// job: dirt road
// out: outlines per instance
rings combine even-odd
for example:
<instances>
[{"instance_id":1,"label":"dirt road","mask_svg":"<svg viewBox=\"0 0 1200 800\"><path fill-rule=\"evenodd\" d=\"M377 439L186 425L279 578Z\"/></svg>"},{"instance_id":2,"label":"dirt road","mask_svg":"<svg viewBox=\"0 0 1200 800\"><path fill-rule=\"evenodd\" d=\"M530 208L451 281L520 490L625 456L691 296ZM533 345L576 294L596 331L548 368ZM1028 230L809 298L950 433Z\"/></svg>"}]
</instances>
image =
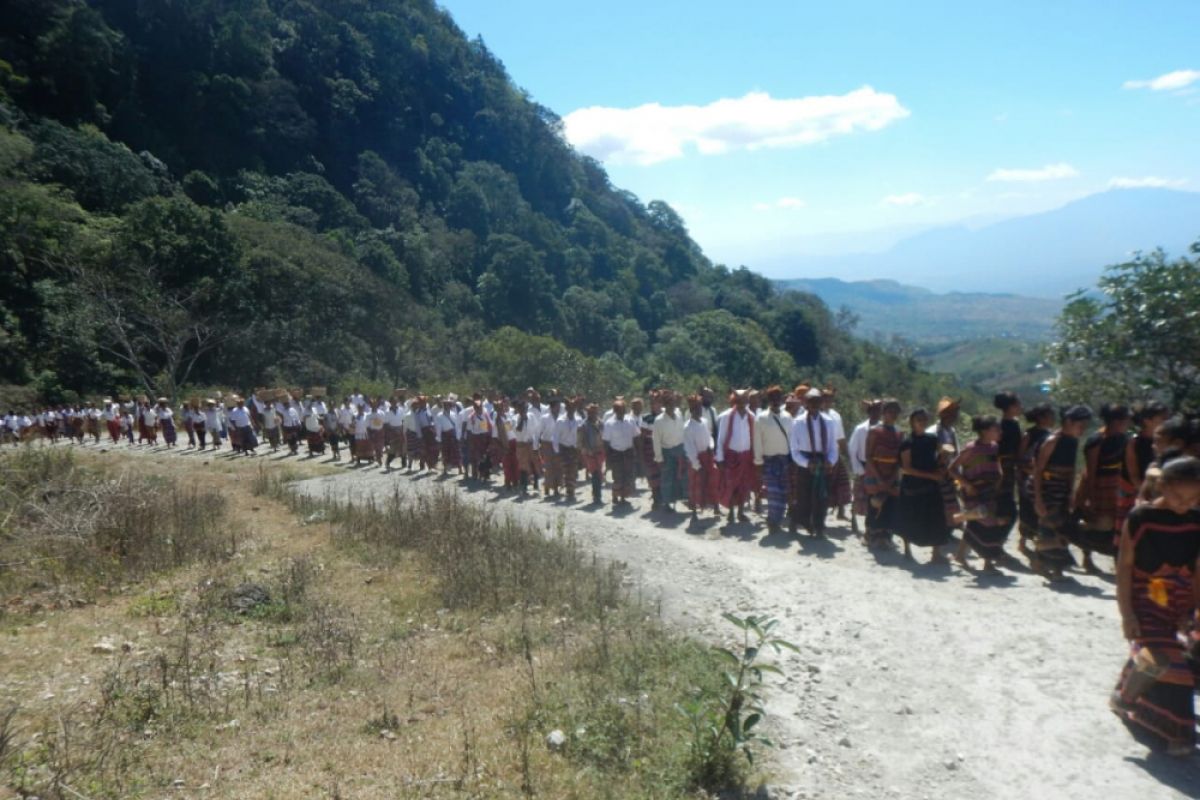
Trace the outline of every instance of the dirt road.
<instances>
[{"instance_id":1,"label":"dirt road","mask_svg":"<svg viewBox=\"0 0 1200 800\"><path fill-rule=\"evenodd\" d=\"M726 610L771 614L782 620L782 634L800 646L801 653L781 660L788 677L776 681L768 707L778 743L775 796L805 798L1200 798L1200 759L1181 762L1147 754L1107 709L1106 703L1125 654L1111 578L1078 575L1062 588L1051 588L1029 572L982 578L959 568L906 564L898 554L871 555L845 527L833 529L827 541L768 535L758 522L728 526L709 516L692 526L687 516L650 515L648 499L636 499L632 511L614 513L612 508L508 496L431 475L384 474L375 470L348 470L343 474L303 481L297 490L313 494L355 495L459 491L475 503L552 531L560 524L599 554L626 563L648 594L661 597L666 615L684 628L713 642L729 637L733 629L719 617Z\"/></svg>"}]
</instances>

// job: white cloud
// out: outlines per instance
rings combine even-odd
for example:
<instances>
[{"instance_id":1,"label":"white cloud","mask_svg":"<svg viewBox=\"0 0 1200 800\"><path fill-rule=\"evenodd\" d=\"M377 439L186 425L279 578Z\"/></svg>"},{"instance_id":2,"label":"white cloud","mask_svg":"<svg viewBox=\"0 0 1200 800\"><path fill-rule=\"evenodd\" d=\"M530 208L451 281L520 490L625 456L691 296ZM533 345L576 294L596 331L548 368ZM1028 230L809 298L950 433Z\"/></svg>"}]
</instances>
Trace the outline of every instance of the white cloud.
<instances>
[{"instance_id":1,"label":"white cloud","mask_svg":"<svg viewBox=\"0 0 1200 800\"><path fill-rule=\"evenodd\" d=\"M985 180L992 182L1037 182L1075 177L1080 174L1074 167L1066 163L1058 163L1032 169L1013 169L997 168Z\"/></svg>"},{"instance_id":2,"label":"white cloud","mask_svg":"<svg viewBox=\"0 0 1200 800\"><path fill-rule=\"evenodd\" d=\"M883 203L887 205L901 207L910 207L923 204L928 201L924 196L916 192L908 192L900 194L890 195L883 198Z\"/></svg>"},{"instance_id":3,"label":"white cloud","mask_svg":"<svg viewBox=\"0 0 1200 800\"><path fill-rule=\"evenodd\" d=\"M1181 90L1200 80L1200 70L1185 69L1173 71L1148 80L1131 80L1124 82L1123 89L1149 89L1153 91L1162 91Z\"/></svg>"},{"instance_id":4,"label":"white cloud","mask_svg":"<svg viewBox=\"0 0 1200 800\"><path fill-rule=\"evenodd\" d=\"M569 113L564 120L566 138L581 151L606 162L648 165L682 157L688 147L706 156L741 150L792 147L816 143L839 135L878 130L911 114L892 94L878 92L868 85L845 94L778 99L762 92L752 92L740 98L723 98L705 105L664 106L655 102L632 108L588 107Z\"/></svg>"},{"instance_id":5,"label":"white cloud","mask_svg":"<svg viewBox=\"0 0 1200 800\"><path fill-rule=\"evenodd\" d=\"M1178 188L1186 185L1187 179L1177 179L1154 176L1147 176L1143 177L1113 177L1108 184L1110 188Z\"/></svg>"},{"instance_id":6,"label":"white cloud","mask_svg":"<svg viewBox=\"0 0 1200 800\"><path fill-rule=\"evenodd\" d=\"M776 209L786 209L793 210L805 208L808 204L802 199L794 197L785 196L779 198L773 202L759 202L754 204L753 208L757 211L768 211Z\"/></svg>"}]
</instances>

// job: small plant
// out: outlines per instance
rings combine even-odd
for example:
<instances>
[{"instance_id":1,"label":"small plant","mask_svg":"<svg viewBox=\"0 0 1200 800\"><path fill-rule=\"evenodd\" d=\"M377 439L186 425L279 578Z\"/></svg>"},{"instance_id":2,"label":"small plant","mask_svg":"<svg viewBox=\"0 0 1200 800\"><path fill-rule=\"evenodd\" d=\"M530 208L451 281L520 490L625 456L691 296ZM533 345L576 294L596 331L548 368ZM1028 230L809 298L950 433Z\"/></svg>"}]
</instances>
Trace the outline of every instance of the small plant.
<instances>
[{"instance_id":1,"label":"small plant","mask_svg":"<svg viewBox=\"0 0 1200 800\"><path fill-rule=\"evenodd\" d=\"M694 785L711 789L720 788L735 783L739 772L736 755L743 754L749 764L753 764L755 746L773 747L773 743L756 729L765 715L762 687L766 673L783 675L777 666L758 660L767 646L777 653L785 649L797 651L795 645L774 635L779 620L762 616L739 617L725 612L722 617L742 631L742 641L738 652L725 648L713 648L726 665L719 688L697 689L691 699L676 707L690 722L692 737L690 743L690 771Z\"/></svg>"}]
</instances>

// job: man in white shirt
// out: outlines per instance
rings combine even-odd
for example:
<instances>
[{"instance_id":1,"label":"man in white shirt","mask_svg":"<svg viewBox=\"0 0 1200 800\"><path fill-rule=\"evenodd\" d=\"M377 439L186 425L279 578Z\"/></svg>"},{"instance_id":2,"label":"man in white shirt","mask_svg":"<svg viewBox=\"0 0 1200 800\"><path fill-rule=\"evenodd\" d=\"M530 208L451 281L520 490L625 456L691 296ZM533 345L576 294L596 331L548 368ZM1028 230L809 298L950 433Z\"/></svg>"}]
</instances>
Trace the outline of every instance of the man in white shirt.
<instances>
[{"instance_id":1,"label":"man in white shirt","mask_svg":"<svg viewBox=\"0 0 1200 800\"><path fill-rule=\"evenodd\" d=\"M553 443L555 438L557 422L560 416L562 403L561 398L553 396L547 402L538 421L538 446L541 468L544 474L543 489L544 496L558 498L562 483L560 462Z\"/></svg>"},{"instance_id":2,"label":"man in white shirt","mask_svg":"<svg viewBox=\"0 0 1200 800\"><path fill-rule=\"evenodd\" d=\"M228 421L233 433L231 441L237 441L237 449L245 455L254 455L258 444L257 438L253 428L253 422L250 410L246 406L244 398L235 396L235 406L228 412Z\"/></svg>"},{"instance_id":3,"label":"man in white shirt","mask_svg":"<svg viewBox=\"0 0 1200 800\"><path fill-rule=\"evenodd\" d=\"M148 401L143 407L141 413L141 418L144 430L144 435L146 439L151 446L157 446L158 426L158 416L151 404Z\"/></svg>"},{"instance_id":4,"label":"man in white shirt","mask_svg":"<svg viewBox=\"0 0 1200 800\"><path fill-rule=\"evenodd\" d=\"M514 416L510 435L516 446L516 456L519 475L519 487L522 494L526 493L531 478L536 481L538 457L539 418L536 411L531 411L527 402L519 399L513 401Z\"/></svg>"},{"instance_id":5,"label":"man in white shirt","mask_svg":"<svg viewBox=\"0 0 1200 800\"><path fill-rule=\"evenodd\" d=\"M303 418L303 425L309 457L313 458L323 454L325 450L324 410L325 404L310 403L308 408Z\"/></svg>"},{"instance_id":6,"label":"man in white shirt","mask_svg":"<svg viewBox=\"0 0 1200 800\"><path fill-rule=\"evenodd\" d=\"M363 406L351 401L351 408L353 412L352 427L353 444L351 450L351 455L355 468L365 461L369 462L373 456L369 439L370 435L367 412Z\"/></svg>"},{"instance_id":7,"label":"man in white shirt","mask_svg":"<svg viewBox=\"0 0 1200 800\"><path fill-rule=\"evenodd\" d=\"M277 452L280 441L280 414L274 404L263 404L262 410L259 416L263 433L270 445L273 452Z\"/></svg>"},{"instance_id":8,"label":"man in white shirt","mask_svg":"<svg viewBox=\"0 0 1200 800\"><path fill-rule=\"evenodd\" d=\"M399 456L402 468L407 468L407 449L406 442L405 421L408 411L402 402L393 402L385 414L385 440L387 452L386 469L390 472L394 460Z\"/></svg>"},{"instance_id":9,"label":"man in white shirt","mask_svg":"<svg viewBox=\"0 0 1200 800\"><path fill-rule=\"evenodd\" d=\"M460 425L457 412L455 408L455 395L448 395L441 404L441 408L435 419L435 430L436 438L440 448L443 475L447 475L452 467L461 474L461 453L458 436Z\"/></svg>"},{"instance_id":10,"label":"man in white shirt","mask_svg":"<svg viewBox=\"0 0 1200 800\"><path fill-rule=\"evenodd\" d=\"M618 397L612 405L611 414L604 420L602 438L606 445L607 460L612 472L612 491L614 507L629 504L628 498L634 491L636 462L637 454L635 448L641 429L639 420L627 414L624 398Z\"/></svg>"},{"instance_id":11,"label":"man in white shirt","mask_svg":"<svg viewBox=\"0 0 1200 800\"><path fill-rule=\"evenodd\" d=\"M856 426L850 437L848 445L848 455L849 467L853 474L853 500L851 517L852 529L855 533L859 533L858 516L866 517L868 500L864 485L867 459L866 450L867 440L870 429L881 420L883 400L875 399L863 402L863 406L869 418Z\"/></svg>"},{"instance_id":12,"label":"man in white shirt","mask_svg":"<svg viewBox=\"0 0 1200 800\"><path fill-rule=\"evenodd\" d=\"M368 446L370 450L367 460L373 460L377 466L383 466L386 446L386 426L388 410L382 398L377 397L372 401L368 402L366 406L366 412L368 432Z\"/></svg>"},{"instance_id":13,"label":"man in white shirt","mask_svg":"<svg viewBox=\"0 0 1200 800\"><path fill-rule=\"evenodd\" d=\"M489 448L493 430L492 416L485 405L482 393L476 392L472 397L471 407L466 410L463 426L468 446L468 477L475 480L487 480L490 472Z\"/></svg>"},{"instance_id":14,"label":"man in white shirt","mask_svg":"<svg viewBox=\"0 0 1200 800\"><path fill-rule=\"evenodd\" d=\"M651 435L655 463L660 467L660 477L659 496L661 505L670 513L675 513L675 502L687 497L687 461L684 450L684 419L678 408L677 396L668 389L661 392L659 398L663 405L663 411L655 418Z\"/></svg>"},{"instance_id":15,"label":"man in white shirt","mask_svg":"<svg viewBox=\"0 0 1200 800\"><path fill-rule=\"evenodd\" d=\"M157 401L158 405L155 411L164 440L168 448L173 448L177 440L177 434L174 419L174 411L169 405L166 397L159 397Z\"/></svg>"},{"instance_id":16,"label":"man in white shirt","mask_svg":"<svg viewBox=\"0 0 1200 800\"><path fill-rule=\"evenodd\" d=\"M575 399L568 398L565 402L564 412L558 416L553 426L552 446L557 467L559 480L564 489L568 503L574 503L577 474L580 462L578 448L578 431L580 420L576 412L577 404Z\"/></svg>"},{"instance_id":17,"label":"man in white shirt","mask_svg":"<svg viewBox=\"0 0 1200 800\"><path fill-rule=\"evenodd\" d=\"M707 386L700 389L699 394L701 401L701 417L709 428L710 435L715 443L717 436L717 419L719 415L714 405L714 398L715 394L713 390Z\"/></svg>"},{"instance_id":18,"label":"man in white shirt","mask_svg":"<svg viewBox=\"0 0 1200 800\"><path fill-rule=\"evenodd\" d=\"M781 407L784 399L782 387L776 385L769 388L766 393L767 408L759 412L756 419L754 445L754 462L761 470L767 501L767 524L769 533L780 532L788 500L789 479L791 470L790 437L793 421L792 416Z\"/></svg>"},{"instance_id":19,"label":"man in white shirt","mask_svg":"<svg viewBox=\"0 0 1200 800\"><path fill-rule=\"evenodd\" d=\"M834 422L822 413L822 392L812 387L805 398L806 409L795 419L790 439L791 456L797 467L792 518L792 526L803 526L811 535L819 537L824 535L829 496L829 482L833 468L838 462L838 449Z\"/></svg>"},{"instance_id":20,"label":"man in white shirt","mask_svg":"<svg viewBox=\"0 0 1200 800\"><path fill-rule=\"evenodd\" d=\"M288 448L291 455L297 455L300 441L302 419L298 407L294 400L288 399L284 404L280 412L280 422L282 430L283 440Z\"/></svg>"},{"instance_id":21,"label":"man in white shirt","mask_svg":"<svg viewBox=\"0 0 1200 800\"><path fill-rule=\"evenodd\" d=\"M721 471L721 502L728 510L728 521L732 524L736 510L738 522L747 522L747 517L744 506L758 487L758 478L753 462L754 416L748 409L749 392L743 389L735 391L731 398L731 407L717 417L717 430L715 459Z\"/></svg>"},{"instance_id":22,"label":"man in white shirt","mask_svg":"<svg viewBox=\"0 0 1200 800\"><path fill-rule=\"evenodd\" d=\"M688 485L689 506L693 522L697 521L699 512L705 508L711 507L716 515L720 515L718 477L714 459L714 442L709 424L704 418L702 399L698 394L688 397L689 417L684 426L684 452L689 464Z\"/></svg>"}]
</instances>

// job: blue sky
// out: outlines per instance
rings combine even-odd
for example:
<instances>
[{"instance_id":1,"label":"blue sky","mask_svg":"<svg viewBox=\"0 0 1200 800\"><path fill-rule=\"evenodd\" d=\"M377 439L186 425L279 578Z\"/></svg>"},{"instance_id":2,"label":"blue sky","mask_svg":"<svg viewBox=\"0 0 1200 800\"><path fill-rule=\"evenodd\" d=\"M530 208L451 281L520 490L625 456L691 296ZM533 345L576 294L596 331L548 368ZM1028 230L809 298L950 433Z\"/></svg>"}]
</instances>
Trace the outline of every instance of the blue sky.
<instances>
[{"instance_id":1,"label":"blue sky","mask_svg":"<svg viewBox=\"0 0 1200 800\"><path fill-rule=\"evenodd\" d=\"M1200 60L1193 37L1200 28L1200 2L844 2L609 1L602 3L538 0L441 0L469 36L481 35L519 86L564 118L575 146L603 160L615 184L646 200L665 199L683 214L694 237L716 261L751 265L786 252L816 253L878 249L916 229L961 220L977 223L1051 208L1113 186L1145 184L1200 191Z\"/></svg>"}]
</instances>

